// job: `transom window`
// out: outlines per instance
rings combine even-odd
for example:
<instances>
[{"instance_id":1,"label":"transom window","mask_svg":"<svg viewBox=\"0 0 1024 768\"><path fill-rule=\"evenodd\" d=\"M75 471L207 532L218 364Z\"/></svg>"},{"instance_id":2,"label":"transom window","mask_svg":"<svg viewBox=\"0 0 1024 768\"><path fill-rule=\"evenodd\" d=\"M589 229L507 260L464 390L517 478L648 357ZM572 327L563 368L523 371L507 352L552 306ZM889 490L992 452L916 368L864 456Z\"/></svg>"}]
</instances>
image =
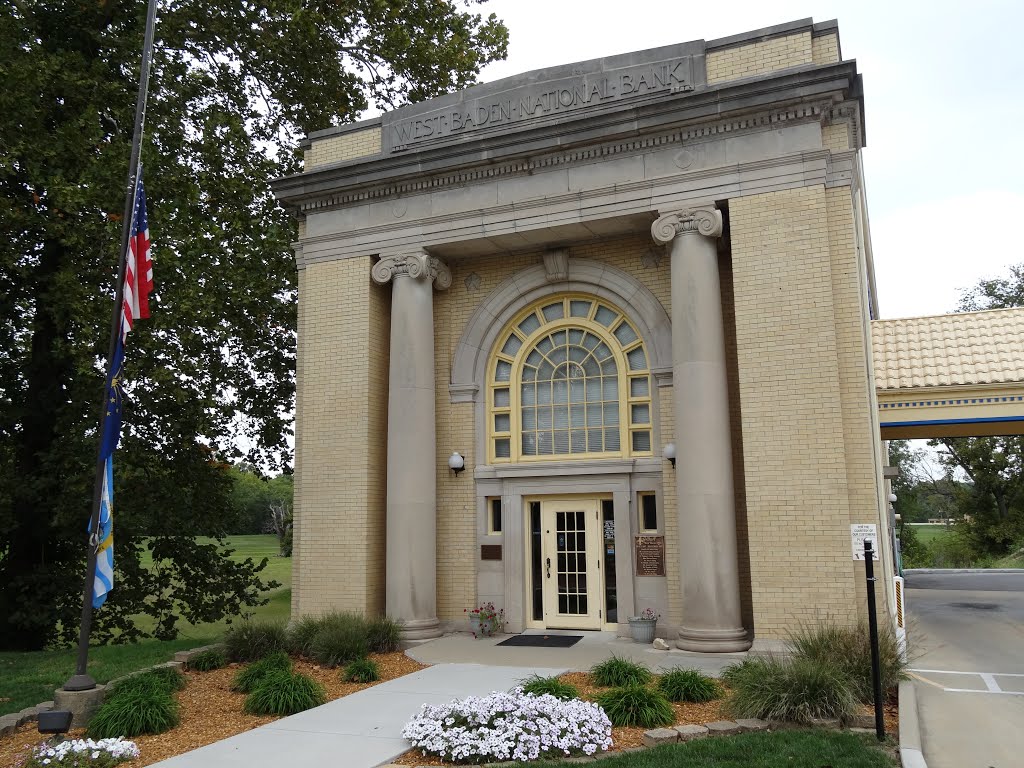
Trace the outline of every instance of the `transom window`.
<instances>
[{"instance_id":1,"label":"transom window","mask_svg":"<svg viewBox=\"0 0 1024 768\"><path fill-rule=\"evenodd\" d=\"M499 338L489 366L488 407L490 460L500 462L565 457L644 455L651 454L651 422L650 377L646 352L637 331L618 309L595 297L576 295L540 301L513 320Z\"/></svg>"}]
</instances>

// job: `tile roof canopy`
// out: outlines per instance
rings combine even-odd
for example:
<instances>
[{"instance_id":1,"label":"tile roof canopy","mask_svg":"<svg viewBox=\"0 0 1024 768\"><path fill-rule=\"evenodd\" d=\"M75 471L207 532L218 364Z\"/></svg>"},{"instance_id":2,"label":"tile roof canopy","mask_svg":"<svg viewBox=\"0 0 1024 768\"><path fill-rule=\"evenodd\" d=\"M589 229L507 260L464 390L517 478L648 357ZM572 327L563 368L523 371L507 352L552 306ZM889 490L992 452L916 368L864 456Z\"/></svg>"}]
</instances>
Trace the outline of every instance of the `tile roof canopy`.
<instances>
[{"instance_id":1,"label":"tile roof canopy","mask_svg":"<svg viewBox=\"0 0 1024 768\"><path fill-rule=\"evenodd\" d=\"M887 390L947 386L967 386L1024 381L1024 307L965 313L871 321L875 385L879 391Z\"/></svg>"}]
</instances>

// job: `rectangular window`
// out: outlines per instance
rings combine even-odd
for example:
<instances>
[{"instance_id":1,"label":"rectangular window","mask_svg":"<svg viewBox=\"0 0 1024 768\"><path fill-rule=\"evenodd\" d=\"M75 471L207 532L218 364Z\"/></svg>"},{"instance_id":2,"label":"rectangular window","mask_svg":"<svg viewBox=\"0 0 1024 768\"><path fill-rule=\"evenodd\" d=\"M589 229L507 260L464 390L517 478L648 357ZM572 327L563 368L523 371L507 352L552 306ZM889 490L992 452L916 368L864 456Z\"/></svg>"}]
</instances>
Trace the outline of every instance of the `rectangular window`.
<instances>
[{"instance_id":1,"label":"rectangular window","mask_svg":"<svg viewBox=\"0 0 1024 768\"><path fill-rule=\"evenodd\" d=\"M658 528L656 497L653 492L647 492L638 494L639 520L641 532L656 532Z\"/></svg>"},{"instance_id":2,"label":"rectangular window","mask_svg":"<svg viewBox=\"0 0 1024 768\"><path fill-rule=\"evenodd\" d=\"M612 500L606 499L601 501L603 530L603 561L605 592L605 614L607 623L617 623L617 594L616 585L614 504Z\"/></svg>"},{"instance_id":3,"label":"rectangular window","mask_svg":"<svg viewBox=\"0 0 1024 768\"><path fill-rule=\"evenodd\" d=\"M532 616L535 621L543 621L542 541L541 524L541 502L529 502L530 524L532 593Z\"/></svg>"},{"instance_id":4,"label":"rectangular window","mask_svg":"<svg viewBox=\"0 0 1024 768\"><path fill-rule=\"evenodd\" d=\"M502 531L502 502L500 497L489 497L487 500L487 534L500 534Z\"/></svg>"}]
</instances>

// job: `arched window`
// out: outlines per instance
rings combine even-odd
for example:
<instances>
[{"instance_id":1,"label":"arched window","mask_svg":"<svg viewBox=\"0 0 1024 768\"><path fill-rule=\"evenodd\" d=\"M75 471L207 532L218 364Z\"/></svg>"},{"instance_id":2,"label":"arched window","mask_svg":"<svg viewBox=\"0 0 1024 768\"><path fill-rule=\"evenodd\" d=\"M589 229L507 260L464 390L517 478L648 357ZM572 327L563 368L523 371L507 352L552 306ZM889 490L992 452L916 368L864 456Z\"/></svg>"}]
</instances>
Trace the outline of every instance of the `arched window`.
<instances>
[{"instance_id":1,"label":"arched window","mask_svg":"<svg viewBox=\"0 0 1024 768\"><path fill-rule=\"evenodd\" d=\"M487 398L489 459L495 463L574 458L605 458L652 454L651 389L647 355L641 338L622 312L606 301L587 295L571 295L537 302L515 318L500 335L488 366Z\"/></svg>"}]
</instances>

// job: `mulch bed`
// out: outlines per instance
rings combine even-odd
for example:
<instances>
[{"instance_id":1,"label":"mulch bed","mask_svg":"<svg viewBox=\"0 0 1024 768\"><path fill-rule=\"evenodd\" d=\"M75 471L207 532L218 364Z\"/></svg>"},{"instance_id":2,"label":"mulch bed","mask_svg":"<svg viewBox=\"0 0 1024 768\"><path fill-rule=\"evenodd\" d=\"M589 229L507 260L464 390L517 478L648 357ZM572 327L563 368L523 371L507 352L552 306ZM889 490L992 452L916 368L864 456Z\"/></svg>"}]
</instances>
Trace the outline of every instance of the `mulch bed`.
<instances>
[{"instance_id":1,"label":"mulch bed","mask_svg":"<svg viewBox=\"0 0 1024 768\"><path fill-rule=\"evenodd\" d=\"M241 665L234 664L223 669L206 672L185 672L188 682L185 689L175 695L180 704L181 724L170 731L157 735L136 737L132 739L140 748L140 758L121 764L129 768L139 768L263 725L280 718L269 716L253 716L243 712L245 694L229 691L230 683ZM382 678L374 684L342 683L340 670L323 668L304 661L295 661L294 669L313 678L326 688L328 700L333 700L425 668L400 652L386 654L373 654L369 657L377 662ZM0 739L0 768L15 768L42 739L34 723L26 723L11 736ZM84 731L79 730L68 734L72 738L84 738Z\"/></svg>"}]
</instances>

